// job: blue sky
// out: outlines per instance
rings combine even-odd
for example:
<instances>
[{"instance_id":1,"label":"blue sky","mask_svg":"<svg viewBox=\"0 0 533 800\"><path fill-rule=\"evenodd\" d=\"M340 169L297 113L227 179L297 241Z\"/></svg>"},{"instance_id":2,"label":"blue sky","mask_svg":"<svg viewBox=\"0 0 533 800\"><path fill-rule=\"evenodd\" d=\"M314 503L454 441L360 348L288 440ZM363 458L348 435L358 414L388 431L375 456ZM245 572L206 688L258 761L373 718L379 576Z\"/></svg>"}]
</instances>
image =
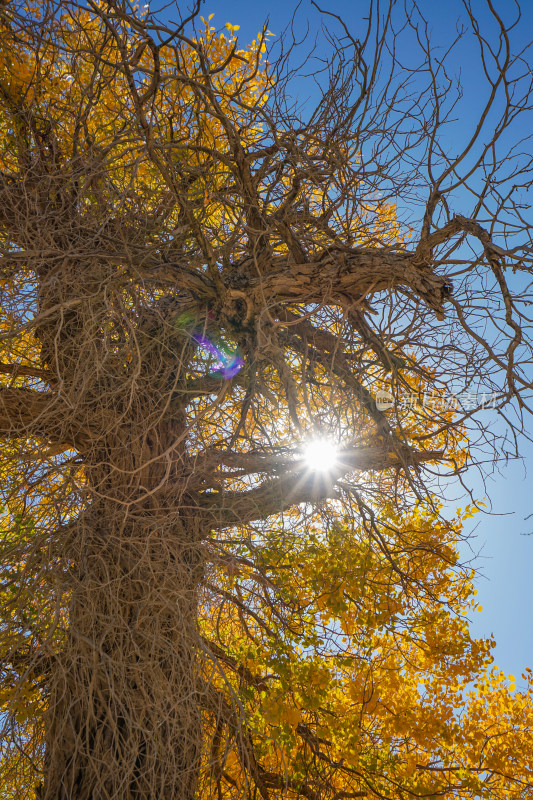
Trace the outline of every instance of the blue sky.
<instances>
[{"instance_id":1,"label":"blue sky","mask_svg":"<svg viewBox=\"0 0 533 800\"><path fill-rule=\"evenodd\" d=\"M533 531L533 518L526 520L527 514L533 514L533 485L527 471L528 465L533 468L533 446L524 441L521 450L522 461L503 463L484 487L475 474L470 475L475 497L482 499L486 494L492 499L492 515L476 515L472 521L472 553L465 547L465 557L476 554L474 563L480 574L477 582L478 598L484 609L472 622L474 633L479 636L494 634L497 642L494 661L506 672L517 676L517 688L521 686L520 674L526 666L533 665L533 632L530 589L533 564L533 536L522 535ZM290 21L295 5L291 0L272 0L268 3L252 3L246 0L207 0L202 7L202 15L216 14L211 23L220 28L227 22L240 26L239 36L243 44L255 37L267 18L269 29L278 36ZM476 53L471 41L466 40L457 52L455 66L461 71L465 94L454 131L458 141L450 141L451 147L468 135L485 87L480 90L474 65ZM426 0L421 7L430 21L435 43L443 44L453 36L458 18L465 13L461 0ZM366 0L343 1L325 0L320 5L325 10L340 14L356 37L363 30ZM516 32L516 40L527 44L533 31L533 3L527 0L523 17ZM316 14L308 0L300 4L298 30L303 31L308 15L316 21ZM481 23L488 22L486 0L474 0L472 5ZM507 0L495 0L496 7L508 18L513 4ZM450 493L450 507L466 505L458 486L455 501ZM493 412L495 421L487 420L490 426L499 426L497 414ZM166 13L172 19L172 11L170 6ZM531 132L524 129L523 136Z\"/></svg>"}]
</instances>

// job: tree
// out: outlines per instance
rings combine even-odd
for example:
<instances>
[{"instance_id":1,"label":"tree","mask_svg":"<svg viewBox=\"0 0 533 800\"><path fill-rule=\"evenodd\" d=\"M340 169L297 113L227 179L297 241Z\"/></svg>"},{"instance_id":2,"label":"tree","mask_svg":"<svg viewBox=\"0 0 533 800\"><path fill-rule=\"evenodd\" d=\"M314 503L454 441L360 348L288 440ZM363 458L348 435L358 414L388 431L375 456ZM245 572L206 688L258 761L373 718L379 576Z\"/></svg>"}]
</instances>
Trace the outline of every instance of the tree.
<instances>
[{"instance_id":1,"label":"tree","mask_svg":"<svg viewBox=\"0 0 533 800\"><path fill-rule=\"evenodd\" d=\"M339 798L361 796L527 797L531 766L523 736L531 727L527 696L512 698L500 675L488 673L489 643L471 641L465 624L472 575L457 565L458 521L442 521L435 493L439 477L460 476L478 447L494 445L496 434L474 408L437 408L412 398L442 400L455 381L490 394L509 423L529 409L527 289L531 245L524 208L531 161L515 137L515 122L530 111L531 79L527 51L511 49L512 28L487 1L485 34L468 4L464 13L485 68L487 96L466 146L451 158L445 139L459 89L432 50L417 6L370 8L365 36L356 40L336 17L326 38L331 47L313 112L290 101L295 48L287 39L269 56L266 30L244 51L229 23L221 34L195 9L177 22L114 0L78 5L62 0L30 7L3 5L0 73L2 304L0 431L3 437L5 597L2 653L13 742L43 761L38 795L46 800L218 796ZM302 450L306 439L323 436L341 443L330 471L309 471ZM418 47L421 63L404 65L394 45L403 35ZM453 704L478 673L482 675L460 723ZM394 397L394 409L378 409L374 395L384 388Z\"/></svg>"}]
</instances>

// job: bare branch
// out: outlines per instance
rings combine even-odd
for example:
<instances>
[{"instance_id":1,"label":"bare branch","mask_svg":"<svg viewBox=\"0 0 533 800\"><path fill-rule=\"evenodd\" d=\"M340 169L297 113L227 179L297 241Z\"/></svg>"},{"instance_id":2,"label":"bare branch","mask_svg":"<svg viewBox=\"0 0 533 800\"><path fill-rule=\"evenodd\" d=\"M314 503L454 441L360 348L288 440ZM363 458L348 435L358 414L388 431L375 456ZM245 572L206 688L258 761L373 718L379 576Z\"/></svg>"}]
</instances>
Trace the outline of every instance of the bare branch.
<instances>
[{"instance_id":1,"label":"bare branch","mask_svg":"<svg viewBox=\"0 0 533 800\"><path fill-rule=\"evenodd\" d=\"M398 453L385 447L367 447L341 451L339 455L339 465L324 477L311 473L298 459L290 464L275 456L249 455L220 454L220 462L240 469L249 474L275 470L286 471L282 477L266 481L256 488L245 491L224 491L201 494L200 507L208 513L210 524L217 528L243 524L268 517L304 503L316 504L336 495L335 484L340 476L350 472L382 471L402 467ZM424 463L433 463L443 460L443 451L408 451L409 464L415 468Z\"/></svg>"}]
</instances>

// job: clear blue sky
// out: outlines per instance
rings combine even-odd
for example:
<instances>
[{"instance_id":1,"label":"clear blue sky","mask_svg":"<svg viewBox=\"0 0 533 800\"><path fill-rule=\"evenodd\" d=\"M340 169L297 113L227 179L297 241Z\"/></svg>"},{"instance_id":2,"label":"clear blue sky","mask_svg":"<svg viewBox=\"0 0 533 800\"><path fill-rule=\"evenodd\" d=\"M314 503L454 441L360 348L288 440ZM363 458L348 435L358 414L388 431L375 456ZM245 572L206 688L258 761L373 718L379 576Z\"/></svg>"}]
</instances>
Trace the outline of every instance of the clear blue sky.
<instances>
[{"instance_id":1,"label":"clear blue sky","mask_svg":"<svg viewBox=\"0 0 533 800\"><path fill-rule=\"evenodd\" d=\"M533 518L525 520L526 515L533 514L533 486L530 475L526 474L528 463L533 472L533 447L524 442L522 449L523 463L516 462L500 466L501 472L487 483L487 493L493 501L493 516L475 515L471 528L476 538L471 542L474 553L479 553L474 563L480 573L477 583L478 598L484 609L473 621L473 632L480 637L494 632L497 643L495 662L506 672L517 676L517 689L521 686L520 674L526 666L533 666L533 632L530 589L532 581L530 573L533 567L533 536L521 535L533 531ZM272 0L268 3L253 3L248 0L205 0L201 15L216 14L211 23L220 28L227 22L240 25L239 37L244 44L255 37L268 16L270 30L276 35L281 33L290 20L296 4L290 0ZM464 14L461 0L429 0L421 5L430 22L435 43L444 44L453 36L457 19ZM455 135L466 135L474 116L478 91L471 62L475 54L473 47L467 43L457 53L457 68L461 69L467 103L463 105ZM343 2L339 0L325 0L318 4L324 9L341 15L355 36L362 32L367 5L366 0ZM526 43L533 35L533 3L529 0L523 0L523 18L516 34ZM303 30L306 17L310 15L316 22L316 14L308 0L300 4L298 31ZM485 0L474 0L473 6L481 22L487 13ZM486 490L473 474L471 480L475 496L482 499ZM496 8L507 16L512 5L511 0L495 0ZM457 488L457 505L466 505ZM488 424L499 425L496 413L494 421ZM173 17L170 6L166 15ZM470 555L465 547L465 557ZM524 136L532 131L524 130ZM529 427L533 431L533 419Z\"/></svg>"}]
</instances>

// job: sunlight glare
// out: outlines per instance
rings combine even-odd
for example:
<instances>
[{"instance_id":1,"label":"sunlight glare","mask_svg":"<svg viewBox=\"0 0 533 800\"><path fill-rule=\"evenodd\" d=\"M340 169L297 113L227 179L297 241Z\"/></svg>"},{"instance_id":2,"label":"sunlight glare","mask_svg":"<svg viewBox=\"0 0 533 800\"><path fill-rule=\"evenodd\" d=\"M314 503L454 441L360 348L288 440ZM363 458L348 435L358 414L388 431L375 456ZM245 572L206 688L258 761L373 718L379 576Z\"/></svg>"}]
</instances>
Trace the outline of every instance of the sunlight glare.
<instances>
[{"instance_id":1,"label":"sunlight glare","mask_svg":"<svg viewBox=\"0 0 533 800\"><path fill-rule=\"evenodd\" d=\"M325 472L330 470L336 465L337 461L338 451L336 446L333 442L326 439L315 439L308 443L303 451L304 459L308 468L314 471L320 471Z\"/></svg>"}]
</instances>

